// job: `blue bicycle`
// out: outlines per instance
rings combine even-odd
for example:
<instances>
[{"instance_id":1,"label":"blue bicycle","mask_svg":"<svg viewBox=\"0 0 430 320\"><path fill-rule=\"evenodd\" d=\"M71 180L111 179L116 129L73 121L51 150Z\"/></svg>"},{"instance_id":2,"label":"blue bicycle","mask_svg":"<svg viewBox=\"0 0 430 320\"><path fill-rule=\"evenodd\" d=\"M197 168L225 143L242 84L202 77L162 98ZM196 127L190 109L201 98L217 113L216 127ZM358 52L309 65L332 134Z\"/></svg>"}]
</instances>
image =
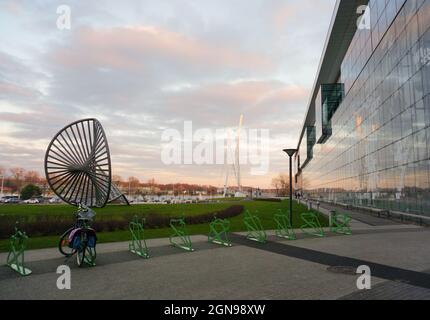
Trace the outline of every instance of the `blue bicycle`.
<instances>
[{"instance_id":1,"label":"blue bicycle","mask_svg":"<svg viewBox=\"0 0 430 320\"><path fill-rule=\"evenodd\" d=\"M94 266L96 257L96 245L97 239L95 230L91 226L95 213L93 210L84 205L80 204L76 216L76 220L74 225L66 231L63 234L60 238L58 247L61 254L68 258L76 254L78 267L81 267L85 265Z\"/></svg>"}]
</instances>

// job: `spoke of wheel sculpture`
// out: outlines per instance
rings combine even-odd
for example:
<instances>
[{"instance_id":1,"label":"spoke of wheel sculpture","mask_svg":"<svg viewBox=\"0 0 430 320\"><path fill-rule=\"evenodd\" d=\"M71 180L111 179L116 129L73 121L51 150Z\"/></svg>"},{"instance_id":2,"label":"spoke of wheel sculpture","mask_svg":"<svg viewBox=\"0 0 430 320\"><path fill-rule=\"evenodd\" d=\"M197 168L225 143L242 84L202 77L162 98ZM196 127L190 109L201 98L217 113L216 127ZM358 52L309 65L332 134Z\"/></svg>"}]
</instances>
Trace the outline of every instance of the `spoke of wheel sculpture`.
<instances>
[{"instance_id":1,"label":"spoke of wheel sculpture","mask_svg":"<svg viewBox=\"0 0 430 320\"><path fill-rule=\"evenodd\" d=\"M113 203L111 202L119 201L119 202L127 205L130 206L130 204L127 198L119 189L116 185L112 183L111 186L111 190L109 198L108 203Z\"/></svg>"},{"instance_id":2,"label":"spoke of wheel sculpture","mask_svg":"<svg viewBox=\"0 0 430 320\"><path fill-rule=\"evenodd\" d=\"M45 171L48 183L57 196L67 203L74 205L82 204L91 207L104 207L109 200L111 193L111 163L109 149L105 133L99 121L95 119L86 119L74 122L61 130L50 143L45 156Z\"/></svg>"}]
</instances>

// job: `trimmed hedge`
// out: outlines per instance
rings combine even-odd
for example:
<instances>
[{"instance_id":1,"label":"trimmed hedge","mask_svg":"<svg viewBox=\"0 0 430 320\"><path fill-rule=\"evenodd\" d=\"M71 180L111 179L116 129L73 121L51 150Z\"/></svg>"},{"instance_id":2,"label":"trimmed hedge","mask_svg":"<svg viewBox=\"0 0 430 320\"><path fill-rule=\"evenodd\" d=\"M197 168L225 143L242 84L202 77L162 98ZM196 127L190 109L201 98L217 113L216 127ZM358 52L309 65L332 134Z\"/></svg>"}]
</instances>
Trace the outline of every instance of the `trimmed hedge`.
<instances>
[{"instance_id":1,"label":"trimmed hedge","mask_svg":"<svg viewBox=\"0 0 430 320\"><path fill-rule=\"evenodd\" d=\"M0 239L4 239L9 237L13 234L16 221L19 221L22 229L30 236L41 236L60 235L74 224L74 216L39 215L34 217L16 216L0 216ZM97 232L109 232L123 230L127 230L129 226L129 222L134 218L135 214L126 214L124 215L96 217L92 225ZM241 205L233 205L223 210L194 216L185 216L185 220L187 224L202 224L211 222L215 216L221 219L231 218L240 215L245 208ZM151 213L146 215L137 215L139 219L146 218L145 229L153 229L169 227L170 219L180 218L180 216L171 216Z\"/></svg>"}]
</instances>

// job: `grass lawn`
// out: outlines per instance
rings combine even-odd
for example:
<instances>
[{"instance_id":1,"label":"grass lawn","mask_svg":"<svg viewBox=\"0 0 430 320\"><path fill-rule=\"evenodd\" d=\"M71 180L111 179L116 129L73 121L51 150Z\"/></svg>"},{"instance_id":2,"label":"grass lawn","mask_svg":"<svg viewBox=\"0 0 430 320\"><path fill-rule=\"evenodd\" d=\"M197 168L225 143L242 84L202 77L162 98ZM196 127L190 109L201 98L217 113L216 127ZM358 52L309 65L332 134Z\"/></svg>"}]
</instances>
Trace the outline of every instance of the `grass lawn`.
<instances>
[{"instance_id":1,"label":"grass lawn","mask_svg":"<svg viewBox=\"0 0 430 320\"><path fill-rule=\"evenodd\" d=\"M214 198L211 200L218 200L222 202L228 202L237 201L241 201L245 200L245 198L239 197L227 197L225 198Z\"/></svg>"},{"instance_id":2,"label":"grass lawn","mask_svg":"<svg viewBox=\"0 0 430 320\"><path fill-rule=\"evenodd\" d=\"M126 206L110 205L102 209L96 209L97 214L96 219L102 217L106 219L112 216L118 216L130 214L147 214L151 213L164 214L171 216L181 216L183 212L187 215L196 215L213 212L227 208L233 204L243 205L243 207L253 213L257 210L263 226L267 230L275 229L275 224L273 220L273 215L281 208L285 213L288 209L289 201L286 200L281 202L259 201L237 201L230 203L190 204L155 205L149 204ZM29 216L40 214L66 215L73 214L76 209L73 207L65 205L2 205L0 208L0 220L2 215ZM130 231L116 231L114 232L103 232L97 233L99 243L126 241L130 240ZM28 249L37 249L57 246L58 236L46 236L44 237L30 237L28 244ZM293 228L299 228L302 223L299 214L308 211L306 207L294 201L293 206L294 217L293 222ZM159 238L168 237L171 232L169 228L164 228L160 229L151 229L145 230L146 238ZM243 212L242 214L230 219L231 227L231 232L246 231L243 221ZM191 235L200 234L207 234L209 231L209 224L204 224L188 225L188 230ZM9 241L7 238L0 241L0 252L8 251ZM320 215L320 221L322 226L328 226L328 219L324 216Z\"/></svg>"},{"instance_id":3,"label":"grass lawn","mask_svg":"<svg viewBox=\"0 0 430 320\"><path fill-rule=\"evenodd\" d=\"M107 205L105 208L95 209L97 216L102 218L114 216L141 214L146 215L151 213L162 214L166 214L170 216L181 216L184 212L187 216L194 215L199 215L225 209L231 206L233 204L227 202L227 203L190 204L173 204L169 205L153 204L141 204L128 206L122 205ZM69 205L0 205L0 220L2 215L13 216L30 216L28 217L39 215L67 215L72 216L76 212L77 208ZM240 204L235 202L234 204Z\"/></svg>"}]
</instances>

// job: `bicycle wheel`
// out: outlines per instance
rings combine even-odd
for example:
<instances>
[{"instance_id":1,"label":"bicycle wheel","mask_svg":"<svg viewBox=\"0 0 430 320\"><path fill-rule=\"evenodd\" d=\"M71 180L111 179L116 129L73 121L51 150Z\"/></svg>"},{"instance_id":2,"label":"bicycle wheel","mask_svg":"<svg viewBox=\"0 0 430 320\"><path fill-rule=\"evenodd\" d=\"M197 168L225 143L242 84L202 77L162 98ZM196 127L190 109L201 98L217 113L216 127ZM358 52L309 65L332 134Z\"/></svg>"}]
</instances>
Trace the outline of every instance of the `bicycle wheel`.
<instances>
[{"instance_id":1,"label":"bicycle wheel","mask_svg":"<svg viewBox=\"0 0 430 320\"><path fill-rule=\"evenodd\" d=\"M65 232L63 234L60 238L58 246L58 248L61 254L62 254L66 257L70 257L74 254L76 253L76 249L72 248L69 247L69 236L72 231L74 228L75 227L71 227Z\"/></svg>"},{"instance_id":2,"label":"bicycle wheel","mask_svg":"<svg viewBox=\"0 0 430 320\"><path fill-rule=\"evenodd\" d=\"M87 247L86 244L82 244L80 249L78 250L77 251L77 263L79 267L83 267L83 266L85 263L85 259L86 251Z\"/></svg>"},{"instance_id":3,"label":"bicycle wheel","mask_svg":"<svg viewBox=\"0 0 430 320\"><path fill-rule=\"evenodd\" d=\"M78 250L77 251L77 263L79 267L82 267L85 263L85 258L87 246L87 237L86 232L82 231L81 231L79 236L80 238L80 246Z\"/></svg>"}]
</instances>

